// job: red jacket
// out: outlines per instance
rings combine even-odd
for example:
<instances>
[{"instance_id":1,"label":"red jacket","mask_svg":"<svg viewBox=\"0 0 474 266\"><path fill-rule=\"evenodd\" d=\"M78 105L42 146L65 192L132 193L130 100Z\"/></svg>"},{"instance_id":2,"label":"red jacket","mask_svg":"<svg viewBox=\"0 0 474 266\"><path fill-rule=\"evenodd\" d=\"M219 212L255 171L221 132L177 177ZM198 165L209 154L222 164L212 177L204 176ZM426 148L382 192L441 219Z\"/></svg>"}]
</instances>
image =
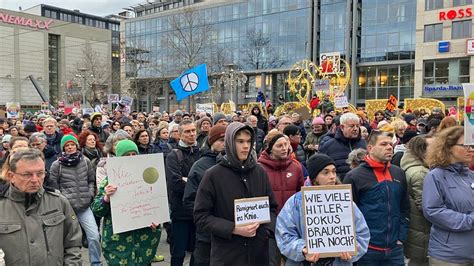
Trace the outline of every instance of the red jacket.
<instances>
[{"instance_id":1,"label":"red jacket","mask_svg":"<svg viewBox=\"0 0 474 266\"><path fill-rule=\"evenodd\" d=\"M315 97L311 99L310 104L311 109L316 109L319 104L320 101L319 98Z\"/></svg>"},{"instance_id":2,"label":"red jacket","mask_svg":"<svg viewBox=\"0 0 474 266\"><path fill-rule=\"evenodd\" d=\"M304 177L302 168L300 163L294 160L290 156L285 160L273 160L266 151L263 151L258 160L259 163L263 168L267 174L275 196L275 198L278 204L277 213L282 209L285 203L292 195L301 190L301 188L304 184Z\"/></svg>"}]
</instances>

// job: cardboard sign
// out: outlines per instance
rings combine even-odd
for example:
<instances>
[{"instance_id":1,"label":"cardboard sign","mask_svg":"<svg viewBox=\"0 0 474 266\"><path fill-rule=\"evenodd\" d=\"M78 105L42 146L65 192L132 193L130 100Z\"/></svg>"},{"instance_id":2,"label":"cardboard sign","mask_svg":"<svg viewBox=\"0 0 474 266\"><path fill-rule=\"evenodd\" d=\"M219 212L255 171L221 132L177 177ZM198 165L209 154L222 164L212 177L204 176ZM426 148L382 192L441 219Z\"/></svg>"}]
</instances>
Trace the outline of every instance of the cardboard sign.
<instances>
[{"instance_id":1,"label":"cardboard sign","mask_svg":"<svg viewBox=\"0 0 474 266\"><path fill-rule=\"evenodd\" d=\"M312 116L308 108L303 106L304 107L297 108L293 110L294 113L298 113L300 116L300 120L302 121L307 120L312 118Z\"/></svg>"},{"instance_id":2,"label":"cardboard sign","mask_svg":"<svg viewBox=\"0 0 474 266\"><path fill-rule=\"evenodd\" d=\"M82 111L83 114L89 114L89 115L94 113L94 108L84 108Z\"/></svg>"},{"instance_id":3,"label":"cardboard sign","mask_svg":"<svg viewBox=\"0 0 474 266\"><path fill-rule=\"evenodd\" d=\"M326 186L302 187L303 209L305 228L305 236L308 253L319 253L321 258L330 257L338 257L341 252L347 252L352 255L356 255L357 249L354 220L352 194L351 185L337 185L333 186Z\"/></svg>"},{"instance_id":4,"label":"cardboard sign","mask_svg":"<svg viewBox=\"0 0 474 266\"><path fill-rule=\"evenodd\" d=\"M323 79L321 80L316 80L313 86L313 94L318 94L316 93L320 91L326 94L327 93L330 91L330 81L327 79Z\"/></svg>"},{"instance_id":5,"label":"cardboard sign","mask_svg":"<svg viewBox=\"0 0 474 266\"><path fill-rule=\"evenodd\" d=\"M203 112L208 113L212 115L214 114L214 105L212 104L196 104L196 111L199 112Z\"/></svg>"},{"instance_id":6,"label":"cardboard sign","mask_svg":"<svg viewBox=\"0 0 474 266\"><path fill-rule=\"evenodd\" d=\"M120 101L120 103L121 103L126 106L131 106L133 103L133 98L128 96L123 96Z\"/></svg>"},{"instance_id":7,"label":"cardboard sign","mask_svg":"<svg viewBox=\"0 0 474 266\"><path fill-rule=\"evenodd\" d=\"M341 108L348 107L349 105L349 103L346 96L338 96L340 97L335 97L334 99L335 103L335 107L337 108Z\"/></svg>"},{"instance_id":8,"label":"cardboard sign","mask_svg":"<svg viewBox=\"0 0 474 266\"><path fill-rule=\"evenodd\" d=\"M268 196L264 197L258 197L252 198L238 199L234 200L234 216L236 226L243 226L248 225L254 223L261 223L259 224L268 223L271 221L270 214L270 209L269 200Z\"/></svg>"},{"instance_id":9,"label":"cardboard sign","mask_svg":"<svg viewBox=\"0 0 474 266\"><path fill-rule=\"evenodd\" d=\"M119 94L108 94L108 103L115 103L119 102Z\"/></svg>"},{"instance_id":10,"label":"cardboard sign","mask_svg":"<svg viewBox=\"0 0 474 266\"><path fill-rule=\"evenodd\" d=\"M6 104L7 118L14 118L18 119L20 115L20 108L21 110L20 103L18 102L7 102Z\"/></svg>"},{"instance_id":11,"label":"cardboard sign","mask_svg":"<svg viewBox=\"0 0 474 266\"><path fill-rule=\"evenodd\" d=\"M118 157L114 157L108 158L106 166L109 183L118 186L117 190L110 199L113 231L114 234L125 232L150 226L153 222L159 224L166 222L170 220L168 203L165 168L163 154L158 154Z\"/></svg>"},{"instance_id":12,"label":"cardboard sign","mask_svg":"<svg viewBox=\"0 0 474 266\"><path fill-rule=\"evenodd\" d=\"M153 112L160 112L160 107L158 106L153 106L152 109Z\"/></svg>"}]
</instances>

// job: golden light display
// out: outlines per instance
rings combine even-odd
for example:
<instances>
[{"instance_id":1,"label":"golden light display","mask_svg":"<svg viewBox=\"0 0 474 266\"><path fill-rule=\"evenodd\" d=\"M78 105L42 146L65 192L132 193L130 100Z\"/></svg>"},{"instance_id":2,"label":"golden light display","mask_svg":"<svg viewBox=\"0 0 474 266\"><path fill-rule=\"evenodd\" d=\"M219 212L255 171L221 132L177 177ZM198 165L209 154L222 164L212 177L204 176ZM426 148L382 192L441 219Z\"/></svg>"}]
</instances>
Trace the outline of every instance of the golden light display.
<instances>
[{"instance_id":1,"label":"golden light display","mask_svg":"<svg viewBox=\"0 0 474 266\"><path fill-rule=\"evenodd\" d=\"M425 109L428 114L431 113L431 109L435 107L440 107L443 112L446 108L444 103L438 100L429 98L420 98L416 99L405 99L404 102L404 106L405 110L411 109L409 110L413 111L418 110Z\"/></svg>"},{"instance_id":2,"label":"golden light display","mask_svg":"<svg viewBox=\"0 0 474 266\"><path fill-rule=\"evenodd\" d=\"M375 118L374 114L375 112L380 110L384 111L386 107L387 101L387 99L379 99L377 100L366 100L365 103L365 110L366 110L369 121L373 121Z\"/></svg>"}]
</instances>

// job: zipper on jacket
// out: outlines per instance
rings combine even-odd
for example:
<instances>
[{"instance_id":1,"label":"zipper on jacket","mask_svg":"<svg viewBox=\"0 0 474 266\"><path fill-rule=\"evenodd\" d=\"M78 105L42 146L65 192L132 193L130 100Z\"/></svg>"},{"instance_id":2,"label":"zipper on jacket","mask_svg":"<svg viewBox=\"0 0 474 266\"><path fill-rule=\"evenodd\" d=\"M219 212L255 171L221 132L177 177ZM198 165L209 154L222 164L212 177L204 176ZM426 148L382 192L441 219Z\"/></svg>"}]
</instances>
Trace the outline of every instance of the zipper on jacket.
<instances>
[{"instance_id":1,"label":"zipper on jacket","mask_svg":"<svg viewBox=\"0 0 474 266\"><path fill-rule=\"evenodd\" d=\"M43 223L42 228L43 226L43 233L46 246L46 249L49 254L50 250L50 249L47 236L46 231L46 227Z\"/></svg>"},{"instance_id":2,"label":"zipper on jacket","mask_svg":"<svg viewBox=\"0 0 474 266\"><path fill-rule=\"evenodd\" d=\"M389 247L390 233L391 227L391 223L390 219L391 215L390 196L390 189L385 175L387 170L387 165L385 165L383 173L384 179L385 184L387 189L387 204L388 208L387 223L388 230L387 232L386 243L386 247Z\"/></svg>"}]
</instances>

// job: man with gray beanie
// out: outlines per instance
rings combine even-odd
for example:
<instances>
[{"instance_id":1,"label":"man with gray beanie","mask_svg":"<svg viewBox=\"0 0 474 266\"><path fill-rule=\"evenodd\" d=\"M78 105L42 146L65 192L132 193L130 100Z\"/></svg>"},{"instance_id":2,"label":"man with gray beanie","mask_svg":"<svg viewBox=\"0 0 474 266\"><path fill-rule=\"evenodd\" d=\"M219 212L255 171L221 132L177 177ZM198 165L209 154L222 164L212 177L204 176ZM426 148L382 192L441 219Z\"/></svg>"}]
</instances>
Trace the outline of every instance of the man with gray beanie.
<instances>
[{"instance_id":1,"label":"man with gray beanie","mask_svg":"<svg viewBox=\"0 0 474 266\"><path fill-rule=\"evenodd\" d=\"M220 125L227 126L228 124L226 116L222 113L218 112L214 114L213 119L213 125Z\"/></svg>"}]
</instances>

